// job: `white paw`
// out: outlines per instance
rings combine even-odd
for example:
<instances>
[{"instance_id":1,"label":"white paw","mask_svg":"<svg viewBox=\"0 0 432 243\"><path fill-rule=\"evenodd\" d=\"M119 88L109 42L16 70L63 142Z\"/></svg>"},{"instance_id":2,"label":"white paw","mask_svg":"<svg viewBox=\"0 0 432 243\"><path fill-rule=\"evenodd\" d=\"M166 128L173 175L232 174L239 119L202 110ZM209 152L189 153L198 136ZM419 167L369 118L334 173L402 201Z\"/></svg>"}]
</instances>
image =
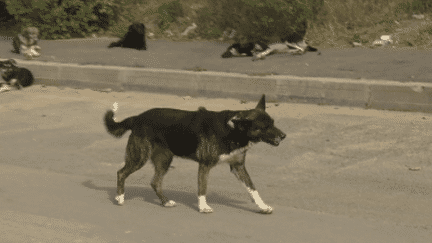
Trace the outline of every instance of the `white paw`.
<instances>
[{"instance_id":1,"label":"white paw","mask_svg":"<svg viewBox=\"0 0 432 243\"><path fill-rule=\"evenodd\" d=\"M213 209L209 206L208 205L206 202L206 196L202 195L203 196L198 196L198 202L199 212L202 213L212 213L213 211Z\"/></svg>"},{"instance_id":2,"label":"white paw","mask_svg":"<svg viewBox=\"0 0 432 243\"><path fill-rule=\"evenodd\" d=\"M170 200L163 205L165 207L172 207L176 206L176 205L175 201L171 200Z\"/></svg>"},{"instance_id":3,"label":"white paw","mask_svg":"<svg viewBox=\"0 0 432 243\"><path fill-rule=\"evenodd\" d=\"M212 213L213 211L213 209L207 205L207 207L200 208L199 211L201 213Z\"/></svg>"},{"instance_id":4,"label":"white paw","mask_svg":"<svg viewBox=\"0 0 432 243\"><path fill-rule=\"evenodd\" d=\"M124 203L124 194L120 194L122 195L118 195L114 198L117 200L118 204L119 205L123 205Z\"/></svg>"},{"instance_id":5,"label":"white paw","mask_svg":"<svg viewBox=\"0 0 432 243\"><path fill-rule=\"evenodd\" d=\"M4 92L12 90L12 88L8 85L2 85L0 88L0 92Z\"/></svg>"},{"instance_id":6,"label":"white paw","mask_svg":"<svg viewBox=\"0 0 432 243\"><path fill-rule=\"evenodd\" d=\"M252 190L252 189L246 186L246 188L249 193L251 197L253 202L257 205L260 210L259 212L263 214L268 214L272 213L273 209L273 208L264 203L264 202L261 198L259 194L256 190Z\"/></svg>"},{"instance_id":7,"label":"white paw","mask_svg":"<svg viewBox=\"0 0 432 243\"><path fill-rule=\"evenodd\" d=\"M264 206L266 207L260 207L260 209L259 213L264 214L271 214L273 212L273 208L267 205Z\"/></svg>"}]
</instances>

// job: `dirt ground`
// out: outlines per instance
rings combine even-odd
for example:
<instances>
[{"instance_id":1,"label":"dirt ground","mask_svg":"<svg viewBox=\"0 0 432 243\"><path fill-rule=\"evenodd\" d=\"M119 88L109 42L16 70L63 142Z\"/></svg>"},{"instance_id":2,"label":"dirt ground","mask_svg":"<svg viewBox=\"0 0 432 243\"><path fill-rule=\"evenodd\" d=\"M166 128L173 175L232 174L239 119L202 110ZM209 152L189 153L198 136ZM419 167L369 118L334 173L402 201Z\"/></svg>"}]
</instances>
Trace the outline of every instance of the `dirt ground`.
<instances>
[{"instance_id":1,"label":"dirt ground","mask_svg":"<svg viewBox=\"0 0 432 243\"><path fill-rule=\"evenodd\" d=\"M90 39L59 40L55 41L41 40L42 56L38 60L71 63L92 64L172 69L192 69L198 67L211 71L218 71L264 75L268 73L309 77L326 77L360 79L375 79L392 80L404 82L432 82L432 70L430 66L432 59L432 51L420 50L413 48L394 48L390 47L371 49L366 47L360 48L326 49L320 49L322 54L311 53L301 56L295 56L287 54L280 54L269 56L266 60L252 62L250 57L224 59L220 57L230 44L224 43L200 41L182 42L172 42L161 40L148 40L148 51L139 51L132 49L114 48L109 50L107 46L117 38L97 38ZM0 58L13 58L22 59L21 55L10 53L12 47L10 37L0 37Z\"/></svg>"},{"instance_id":2,"label":"dirt ground","mask_svg":"<svg viewBox=\"0 0 432 243\"><path fill-rule=\"evenodd\" d=\"M247 154L247 168L264 201L275 209L272 215L258 214L246 191L230 172L228 165L220 165L210 172L208 203L216 211L208 216L197 212L197 163L176 158L164 181L164 188L167 196L179 204L174 208L162 208L149 184L154 170L148 165L128 178L126 186L125 206L115 205L116 172L121 166L128 135L116 140L107 133L102 123L103 114L115 102L119 102L118 121L153 107L169 107L192 110L204 105L208 110L249 109L255 106L255 101L243 104L234 99L189 99L175 96L132 92L110 93L35 85L20 91L12 91L0 94L0 242L332 242L430 242L432 235L432 187L431 136L432 114L379 111L345 107L267 103L267 111L275 120L276 125L288 135L278 148L265 144L256 145Z\"/></svg>"}]
</instances>

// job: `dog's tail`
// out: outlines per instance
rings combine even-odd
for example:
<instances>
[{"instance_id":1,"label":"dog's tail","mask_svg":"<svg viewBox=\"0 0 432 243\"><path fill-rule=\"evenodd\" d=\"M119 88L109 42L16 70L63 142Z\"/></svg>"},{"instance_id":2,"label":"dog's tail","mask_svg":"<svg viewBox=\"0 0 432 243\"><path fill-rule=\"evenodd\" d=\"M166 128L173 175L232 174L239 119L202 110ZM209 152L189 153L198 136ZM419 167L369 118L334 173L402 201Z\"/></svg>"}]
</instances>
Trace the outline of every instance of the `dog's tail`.
<instances>
[{"instance_id":1,"label":"dog's tail","mask_svg":"<svg viewBox=\"0 0 432 243\"><path fill-rule=\"evenodd\" d=\"M110 110L106 112L104 119L105 125L108 132L109 133L114 136L119 138L120 137L124 135L127 131L132 129L133 125L133 121L134 117L130 117L126 119L121 122L117 122L113 119L114 115L114 111Z\"/></svg>"}]
</instances>

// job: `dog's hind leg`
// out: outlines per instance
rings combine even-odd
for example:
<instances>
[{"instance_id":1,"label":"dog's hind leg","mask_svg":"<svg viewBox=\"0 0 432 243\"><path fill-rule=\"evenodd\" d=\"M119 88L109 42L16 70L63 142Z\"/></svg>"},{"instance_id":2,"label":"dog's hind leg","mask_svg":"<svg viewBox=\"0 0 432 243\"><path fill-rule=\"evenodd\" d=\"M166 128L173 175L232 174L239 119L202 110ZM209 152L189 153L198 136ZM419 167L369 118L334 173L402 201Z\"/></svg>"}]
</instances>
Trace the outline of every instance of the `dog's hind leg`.
<instances>
[{"instance_id":1,"label":"dog's hind leg","mask_svg":"<svg viewBox=\"0 0 432 243\"><path fill-rule=\"evenodd\" d=\"M267 214L268 214L272 213L273 209L271 207L264 203L256 189L247 171L246 172L245 164L233 164L235 165L230 165L231 171L243 184L246 188L248 192L252 199L255 203L260 209L260 213Z\"/></svg>"},{"instance_id":2,"label":"dog's hind leg","mask_svg":"<svg viewBox=\"0 0 432 243\"><path fill-rule=\"evenodd\" d=\"M172 207L176 205L175 201L170 200L163 194L162 189L162 182L164 176L167 172L173 159L173 155L171 151L159 147L155 147L152 152L152 156L151 158L155 168L155 173L151 183L152 188L153 188L160 200L162 205L166 207Z\"/></svg>"},{"instance_id":3,"label":"dog's hind leg","mask_svg":"<svg viewBox=\"0 0 432 243\"><path fill-rule=\"evenodd\" d=\"M117 172L117 195L115 198L118 202L119 206L124 204L124 187L126 178L131 174L136 171L143 167L147 161L151 150L151 144L146 140L142 138L137 137L131 134L129 138L126 150L125 166Z\"/></svg>"}]
</instances>

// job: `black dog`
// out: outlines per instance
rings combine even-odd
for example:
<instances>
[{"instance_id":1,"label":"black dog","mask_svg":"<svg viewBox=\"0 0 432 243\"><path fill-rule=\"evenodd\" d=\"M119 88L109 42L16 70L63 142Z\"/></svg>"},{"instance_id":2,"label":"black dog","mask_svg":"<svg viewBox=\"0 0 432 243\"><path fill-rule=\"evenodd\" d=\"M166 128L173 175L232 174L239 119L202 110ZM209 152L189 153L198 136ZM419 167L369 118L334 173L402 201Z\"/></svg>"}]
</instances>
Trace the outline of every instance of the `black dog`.
<instances>
[{"instance_id":1,"label":"black dog","mask_svg":"<svg viewBox=\"0 0 432 243\"><path fill-rule=\"evenodd\" d=\"M269 47L265 44L261 42L251 42L244 44L236 43L228 47L226 51L222 54L222 58L227 58L243 56L253 56L254 52L261 52L267 50Z\"/></svg>"},{"instance_id":2,"label":"black dog","mask_svg":"<svg viewBox=\"0 0 432 243\"><path fill-rule=\"evenodd\" d=\"M116 199L121 206L124 202L124 189L125 179L132 173L143 167L150 157L155 168L155 173L151 185L164 206L169 207L175 206L175 202L163 195L161 187L163 178L167 172L174 156L192 159L199 163L198 186L198 206L200 212L209 213L213 211L206 203L207 182L210 169L219 163L229 163L232 172L246 187L252 198L260 209L260 213L272 213L272 208L264 203L260 197L245 168L245 160L246 152L250 145L262 141L277 147L286 136L284 133L274 126L274 121L265 111L265 97L264 94L255 109L240 111L227 110L219 112L213 112L200 107L198 111L188 111L165 108L157 108L149 110L137 116L130 117L120 122L115 122L113 118L113 111L108 111L105 115L104 121L108 132L116 137L120 137L128 130L132 130L126 147L125 166L117 172L117 194Z\"/></svg>"},{"instance_id":3,"label":"black dog","mask_svg":"<svg viewBox=\"0 0 432 243\"><path fill-rule=\"evenodd\" d=\"M17 62L13 59L9 59L11 60L4 61L0 61L0 70L2 78L7 82L7 84L14 86L18 89L32 85L34 81L34 78L32 74L28 69L16 66Z\"/></svg>"},{"instance_id":4,"label":"black dog","mask_svg":"<svg viewBox=\"0 0 432 243\"><path fill-rule=\"evenodd\" d=\"M140 23L135 23L131 25L130 25L127 32L122 39L116 42L112 42L107 48L118 47L130 48L140 50L145 50L147 49L146 45L145 32L145 28L144 24Z\"/></svg>"}]
</instances>

